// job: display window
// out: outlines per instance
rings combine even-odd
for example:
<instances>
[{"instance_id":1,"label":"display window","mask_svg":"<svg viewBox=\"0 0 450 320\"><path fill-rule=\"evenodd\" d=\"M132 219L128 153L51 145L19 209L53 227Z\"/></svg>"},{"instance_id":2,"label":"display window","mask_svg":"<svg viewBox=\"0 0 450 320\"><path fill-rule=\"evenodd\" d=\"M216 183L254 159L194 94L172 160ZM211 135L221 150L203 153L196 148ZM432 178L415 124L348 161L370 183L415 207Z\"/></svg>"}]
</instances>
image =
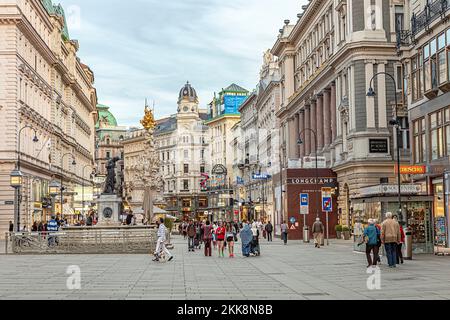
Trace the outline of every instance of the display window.
<instances>
[{"instance_id":1,"label":"display window","mask_svg":"<svg viewBox=\"0 0 450 320\"><path fill-rule=\"evenodd\" d=\"M434 245L438 247L446 247L448 240L447 241L446 224L445 208L444 195L444 187L442 183L434 185L434 228L435 232L434 241Z\"/></svg>"}]
</instances>

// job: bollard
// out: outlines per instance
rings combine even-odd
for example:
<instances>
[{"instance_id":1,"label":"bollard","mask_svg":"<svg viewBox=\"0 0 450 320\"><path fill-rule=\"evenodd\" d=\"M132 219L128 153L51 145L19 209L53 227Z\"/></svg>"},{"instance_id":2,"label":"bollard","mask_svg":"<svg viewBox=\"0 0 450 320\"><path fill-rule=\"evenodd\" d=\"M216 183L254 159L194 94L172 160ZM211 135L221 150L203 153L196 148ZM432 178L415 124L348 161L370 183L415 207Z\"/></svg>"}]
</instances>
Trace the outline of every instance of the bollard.
<instances>
[{"instance_id":1,"label":"bollard","mask_svg":"<svg viewBox=\"0 0 450 320\"><path fill-rule=\"evenodd\" d=\"M307 227L304 227L303 232L303 242L306 243L310 243L310 232L309 227L305 226Z\"/></svg>"},{"instance_id":2,"label":"bollard","mask_svg":"<svg viewBox=\"0 0 450 320\"><path fill-rule=\"evenodd\" d=\"M412 231L410 228L406 228L405 233L405 250L404 259L407 260L412 260L413 256L412 237Z\"/></svg>"}]
</instances>

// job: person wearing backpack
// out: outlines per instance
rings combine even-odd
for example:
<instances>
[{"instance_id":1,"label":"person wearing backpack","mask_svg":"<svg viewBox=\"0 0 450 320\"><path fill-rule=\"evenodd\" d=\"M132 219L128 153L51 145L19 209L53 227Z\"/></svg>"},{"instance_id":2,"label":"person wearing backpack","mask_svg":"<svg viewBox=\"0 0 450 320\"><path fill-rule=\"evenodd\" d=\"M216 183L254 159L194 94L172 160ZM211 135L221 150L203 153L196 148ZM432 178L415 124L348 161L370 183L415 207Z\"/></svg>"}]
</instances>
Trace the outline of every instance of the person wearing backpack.
<instances>
[{"instance_id":1,"label":"person wearing backpack","mask_svg":"<svg viewBox=\"0 0 450 320\"><path fill-rule=\"evenodd\" d=\"M270 221L269 221L267 225L266 224L265 229L267 236L267 240L268 242L272 242L273 225L272 225Z\"/></svg>"},{"instance_id":2,"label":"person wearing backpack","mask_svg":"<svg viewBox=\"0 0 450 320\"><path fill-rule=\"evenodd\" d=\"M206 221L206 224L202 226L203 232L203 240L205 248L204 251L206 257L211 257L212 255L212 250L211 246L213 229L209 221Z\"/></svg>"},{"instance_id":3,"label":"person wearing backpack","mask_svg":"<svg viewBox=\"0 0 450 320\"><path fill-rule=\"evenodd\" d=\"M195 245L194 244L196 233L196 229L193 221L191 220L188 225L187 228L188 244L188 248L189 252L194 252Z\"/></svg>"}]
</instances>

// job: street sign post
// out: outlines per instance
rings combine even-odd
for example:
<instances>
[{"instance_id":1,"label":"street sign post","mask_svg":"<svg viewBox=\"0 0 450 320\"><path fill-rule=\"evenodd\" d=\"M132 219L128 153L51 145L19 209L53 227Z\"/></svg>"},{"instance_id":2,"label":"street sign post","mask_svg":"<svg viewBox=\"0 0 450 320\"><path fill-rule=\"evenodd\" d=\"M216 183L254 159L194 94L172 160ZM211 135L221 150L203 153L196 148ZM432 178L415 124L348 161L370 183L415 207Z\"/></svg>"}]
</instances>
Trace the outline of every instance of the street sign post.
<instances>
[{"instance_id":1,"label":"street sign post","mask_svg":"<svg viewBox=\"0 0 450 320\"><path fill-rule=\"evenodd\" d=\"M333 210L332 192L332 188L322 188L322 211L326 213L326 221L327 241L327 245L329 245L329 213L334 211Z\"/></svg>"},{"instance_id":2,"label":"street sign post","mask_svg":"<svg viewBox=\"0 0 450 320\"><path fill-rule=\"evenodd\" d=\"M303 215L304 227L305 229L306 227L306 217L309 213L309 194L305 193L301 193L303 194L300 194L300 214Z\"/></svg>"}]
</instances>

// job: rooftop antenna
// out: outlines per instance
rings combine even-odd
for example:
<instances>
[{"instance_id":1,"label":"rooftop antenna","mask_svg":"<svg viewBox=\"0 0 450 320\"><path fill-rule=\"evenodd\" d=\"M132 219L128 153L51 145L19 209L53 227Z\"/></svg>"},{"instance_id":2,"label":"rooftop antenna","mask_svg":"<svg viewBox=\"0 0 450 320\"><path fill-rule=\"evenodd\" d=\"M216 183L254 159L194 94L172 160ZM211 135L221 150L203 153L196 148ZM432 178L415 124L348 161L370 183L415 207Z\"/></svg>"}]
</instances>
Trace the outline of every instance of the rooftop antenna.
<instances>
[{"instance_id":1,"label":"rooftop antenna","mask_svg":"<svg viewBox=\"0 0 450 320\"><path fill-rule=\"evenodd\" d=\"M148 108L148 101L146 97L145 100L145 107Z\"/></svg>"}]
</instances>

